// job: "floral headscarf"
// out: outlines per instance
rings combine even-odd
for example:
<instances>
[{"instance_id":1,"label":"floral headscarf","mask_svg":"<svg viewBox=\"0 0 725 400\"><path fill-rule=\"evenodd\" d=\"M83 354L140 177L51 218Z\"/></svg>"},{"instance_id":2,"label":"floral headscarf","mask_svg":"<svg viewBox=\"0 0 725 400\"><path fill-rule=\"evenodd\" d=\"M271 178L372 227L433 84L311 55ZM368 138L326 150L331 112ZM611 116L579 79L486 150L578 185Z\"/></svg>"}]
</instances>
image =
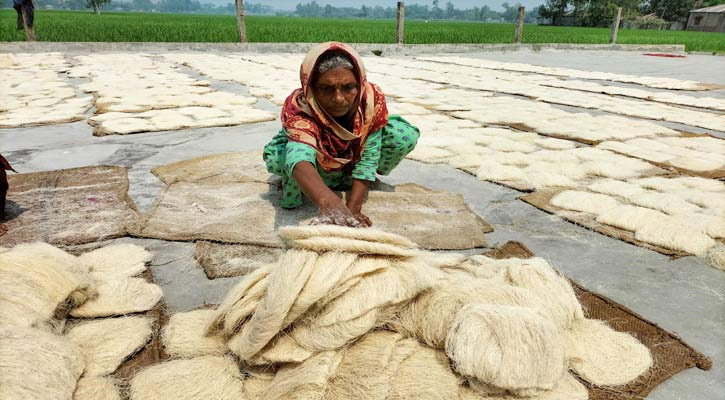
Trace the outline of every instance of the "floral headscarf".
<instances>
[{"instance_id":1,"label":"floral headscarf","mask_svg":"<svg viewBox=\"0 0 725 400\"><path fill-rule=\"evenodd\" d=\"M379 87L367 81L364 66L360 57L355 50L345 44L337 42L328 42L317 45L308 52L300 68L301 88L294 91L286 100L281 113L281 121L290 141L301 142L309 145L317 151L317 162L325 171L336 171L355 165L360 159L366 143L367 136L385 126L388 121L388 113L383 93ZM358 96L351 112L352 132L340 125L320 106L315 98L312 85L318 62L322 55L330 51L342 52L352 60L358 85Z\"/></svg>"}]
</instances>

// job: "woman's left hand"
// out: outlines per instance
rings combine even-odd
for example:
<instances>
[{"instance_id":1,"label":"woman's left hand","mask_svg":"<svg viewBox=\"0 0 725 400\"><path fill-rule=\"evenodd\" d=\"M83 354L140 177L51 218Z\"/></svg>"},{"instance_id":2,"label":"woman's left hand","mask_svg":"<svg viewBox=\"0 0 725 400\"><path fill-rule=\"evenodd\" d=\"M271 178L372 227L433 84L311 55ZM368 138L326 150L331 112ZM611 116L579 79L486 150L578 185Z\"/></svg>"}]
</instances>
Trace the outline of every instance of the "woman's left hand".
<instances>
[{"instance_id":1,"label":"woman's left hand","mask_svg":"<svg viewBox=\"0 0 725 400\"><path fill-rule=\"evenodd\" d=\"M366 196L370 182L365 180L353 179L351 190L350 190L346 205L348 209L359 222L361 227L368 227L372 226L372 222L369 217L368 217L361 212L362 205Z\"/></svg>"},{"instance_id":2,"label":"woman's left hand","mask_svg":"<svg viewBox=\"0 0 725 400\"><path fill-rule=\"evenodd\" d=\"M347 204L348 208L352 214L360 223L362 227L371 227L373 224L369 217L368 217L361 212L361 207L353 204Z\"/></svg>"}]
</instances>

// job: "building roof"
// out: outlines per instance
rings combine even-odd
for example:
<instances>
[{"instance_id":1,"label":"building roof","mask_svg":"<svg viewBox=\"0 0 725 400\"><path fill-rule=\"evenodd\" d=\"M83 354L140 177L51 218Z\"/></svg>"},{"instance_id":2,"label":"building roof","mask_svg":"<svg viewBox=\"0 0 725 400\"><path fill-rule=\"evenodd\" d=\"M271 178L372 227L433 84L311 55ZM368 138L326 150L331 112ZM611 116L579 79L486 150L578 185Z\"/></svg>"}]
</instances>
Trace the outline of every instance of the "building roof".
<instances>
[{"instance_id":1,"label":"building roof","mask_svg":"<svg viewBox=\"0 0 725 400\"><path fill-rule=\"evenodd\" d=\"M720 4L722 5L719 5L703 8L692 10L691 12L712 13L725 13L725 4Z\"/></svg>"}]
</instances>

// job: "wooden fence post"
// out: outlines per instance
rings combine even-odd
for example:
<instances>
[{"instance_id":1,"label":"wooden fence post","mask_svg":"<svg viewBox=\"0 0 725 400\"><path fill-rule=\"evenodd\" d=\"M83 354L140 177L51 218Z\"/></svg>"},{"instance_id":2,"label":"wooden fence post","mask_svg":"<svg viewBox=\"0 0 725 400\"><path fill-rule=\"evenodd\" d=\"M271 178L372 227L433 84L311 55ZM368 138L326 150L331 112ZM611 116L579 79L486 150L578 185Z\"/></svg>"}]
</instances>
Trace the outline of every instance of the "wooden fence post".
<instances>
[{"instance_id":1,"label":"wooden fence post","mask_svg":"<svg viewBox=\"0 0 725 400\"><path fill-rule=\"evenodd\" d=\"M404 43L404 2L400 0L397 4L397 38L396 42L400 45Z\"/></svg>"},{"instance_id":2,"label":"wooden fence post","mask_svg":"<svg viewBox=\"0 0 725 400\"><path fill-rule=\"evenodd\" d=\"M244 9L244 0L235 0L236 6L236 10L238 27L240 42L243 43L247 43L246 27Z\"/></svg>"},{"instance_id":3,"label":"wooden fence post","mask_svg":"<svg viewBox=\"0 0 725 400\"><path fill-rule=\"evenodd\" d=\"M21 5L21 14L23 21L24 29L26 36L27 41L36 41L36 37L34 31L34 24L32 25L29 24L29 19L28 12L24 1Z\"/></svg>"},{"instance_id":4,"label":"wooden fence post","mask_svg":"<svg viewBox=\"0 0 725 400\"><path fill-rule=\"evenodd\" d=\"M525 7L521 6L519 6L518 10L517 25L515 33L515 42L516 44L520 44L522 40L523 31L523 27L525 12Z\"/></svg>"},{"instance_id":5,"label":"wooden fence post","mask_svg":"<svg viewBox=\"0 0 725 400\"><path fill-rule=\"evenodd\" d=\"M620 24L622 7L618 7L616 10L613 23L612 25L610 39L610 44L616 44L619 26Z\"/></svg>"}]
</instances>

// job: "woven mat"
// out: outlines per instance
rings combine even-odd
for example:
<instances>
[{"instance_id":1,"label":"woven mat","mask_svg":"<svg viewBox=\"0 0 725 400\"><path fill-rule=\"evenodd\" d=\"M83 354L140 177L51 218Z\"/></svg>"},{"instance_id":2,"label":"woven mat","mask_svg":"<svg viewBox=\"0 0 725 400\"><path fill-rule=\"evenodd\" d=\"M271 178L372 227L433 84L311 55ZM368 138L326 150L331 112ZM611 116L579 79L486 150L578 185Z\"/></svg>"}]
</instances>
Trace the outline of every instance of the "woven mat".
<instances>
[{"instance_id":1,"label":"woven mat","mask_svg":"<svg viewBox=\"0 0 725 400\"><path fill-rule=\"evenodd\" d=\"M288 210L280 208L281 195L279 186L256 182L201 183L177 182L167 187L155 202L153 206L133 232L136 236L170 240L208 240L220 242L271 247L284 247L284 243L277 235L277 231L281 226L304 224L319 213L315 207L308 203L296 209ZM403 185L394 192L371 191L362 211L371 218L376 228L406 236L426 249L467 249L485 246L484 234L494 229L468 208L460 194L425 191L414 185Z\"/></svg>"},{"instance_id":2,"label":"woven mat","mask_svg":"<svg viewBox=\"0 0 725 400\"><path fill-rule=\"evenodd\" d=\"M8 177L10 187L7 198L6 217L2 224L8 231L0 236L0 245L6 246L35 241L44 241L55 245L66 246L98 241L127 235L127 226L135 221L137 217L136 206L127 194L128 186L127 169L123 167L109 166L94 166L35 173L13 174Z\"/></svg>"},{"instance_id":3,"label":"woven mat","mask_svg":"<svg viewBox=\"0 0 725 400\"><path fill-rule=\"evenodd\" d=\"M590 400L629 400L642 399L660 384L681 371L694 367L704 370L711 369L711 360L682 341L677 335L668 332L629 309L599 294L587 290L571 280L577 296L583 307L587 317L606 321L613 329L631 334L650 349L653 359L653 365L650 369L635 380L625 385L613 387L594 386L582 380L588 389ZM483 254L496 258L528 258L534 255L526 246L519 242L507 242L503 247Z\"/></svg>"},{"instance_id":4,"label":"woven mat","mask_svg":"<svg viewBox=\"0 0 725 400\"><path fill-rule=\"evenodd\" d=\"M562 209L550 204L550 199L560 191L542 191L524 195L518 198L542 210L560 217L568 221L602 234L648 249L673 257L681 257L691 255L688 253L670 249L660 246L651 244L635 239L633 232L597 222L592 214Z\"/></svg>"},{"instance_id":5,"label":"woven mat","mask_svg":"<svg viewBox=\"0 0 725 400\"><path fill-rule=\"evenodd\" d=\"M273 175L268 173L260 151L241 152L218 154L177 162L153 168L151 172L168 185L179 182L218 183L229 182L268 182Z\"/></svg>"},{"instance_id":6,"label":"woven mat","mask_svg":"<svg viewBox=\"0 0 725 400\"><path fill-rule=\"evenodd\" d=\"M426 192L416 185L402 185L395 188L395 192L370 191L362 209L363 213L372 219L374 228L408 237L424 249L445 250L460 250L485 247L484 234L492 232L494 228L472 211L465 202L463 195L445 192Z\"/></svg>"},{"instance_id":7,"label":"woven mat","mask_svg":"<svg viewBox=\"0 0 725 400\"><path fill-rule=\"evenodd\" d=\"M210 279L239 276L244 275L266 264L276 261L285 251L284 249L252 245L232 244L226 244L207 241L197 241L195 251L195 257L200 266L204 269L206 276Z\"/></svg>"},{"instance_id":8,"label":"woven mat","mask_svg":"<svg viewBox=\"0 0 725 400\"><path fill-rule=\"evenodd\" d=\"M269 247L283 247L283 243L276 233L277 228L288 225L296 225L315 216L317 212L310 204L293 210L287 210L280 207L281 192L277 186L259 182L227 183L197 183L179 182L166 187L156 200L150 211L144 215L139 226L135 228L133 234L142 237L170 240L190 241L195 240L210 240L227 243L251 244Z\"/></svg>"}]
</instances>

